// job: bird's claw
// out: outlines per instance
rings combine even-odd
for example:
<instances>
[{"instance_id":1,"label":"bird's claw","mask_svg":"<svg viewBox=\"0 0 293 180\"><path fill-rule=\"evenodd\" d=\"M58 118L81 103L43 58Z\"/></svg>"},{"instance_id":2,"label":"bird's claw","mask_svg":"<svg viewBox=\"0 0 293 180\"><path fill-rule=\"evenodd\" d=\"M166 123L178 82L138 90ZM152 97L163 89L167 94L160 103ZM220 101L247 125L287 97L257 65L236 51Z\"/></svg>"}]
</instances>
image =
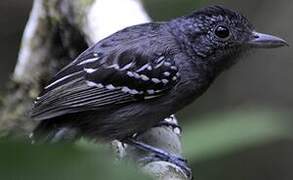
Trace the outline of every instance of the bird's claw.
<instances>
[{"instance_id":1,"label":"bird's claw","mask_svg":"<svg viewBox=\"0 0 293 180\"><path fill-rule=\"evenodd\" d=\"M162 150L143 143L136 141L132 139L129 139L128 138L127 143L136 147L140 149L151 153L151 156L142 158L138 162L141 164L146 164L150 162L157 161L163 161L171 163L183 170L189 179L192 179L192 172L190 168L189 168L187 164L187 160L179 156L173 155Z\"/></svg>"}]
</instances>

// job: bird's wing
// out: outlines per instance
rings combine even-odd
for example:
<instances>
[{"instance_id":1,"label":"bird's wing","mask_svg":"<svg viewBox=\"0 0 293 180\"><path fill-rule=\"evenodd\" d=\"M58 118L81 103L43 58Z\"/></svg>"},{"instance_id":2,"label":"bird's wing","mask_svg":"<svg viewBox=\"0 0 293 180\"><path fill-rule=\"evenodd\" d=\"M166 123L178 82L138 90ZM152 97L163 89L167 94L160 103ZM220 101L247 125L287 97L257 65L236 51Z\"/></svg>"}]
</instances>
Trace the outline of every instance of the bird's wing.
<instances>
[{"instance_id":1,"label":"bird's wing","mask_svg":"<svg viewBox=\"0 0 293 180\"><path fill-rule=\"evenodd\" d=\"M37 99L31 114L32 118L36 120L48 119L66 114L100 109L117 105L139 101L143 101L161 96L170 90L178 81L180 75L174 61L173 56L167 53L146 55L135 50L121 50L117 52L100 53L96 52L84 53L74 61L58 73L48 86L44 90L42 94Z\"/></svg>"}]
</instances>

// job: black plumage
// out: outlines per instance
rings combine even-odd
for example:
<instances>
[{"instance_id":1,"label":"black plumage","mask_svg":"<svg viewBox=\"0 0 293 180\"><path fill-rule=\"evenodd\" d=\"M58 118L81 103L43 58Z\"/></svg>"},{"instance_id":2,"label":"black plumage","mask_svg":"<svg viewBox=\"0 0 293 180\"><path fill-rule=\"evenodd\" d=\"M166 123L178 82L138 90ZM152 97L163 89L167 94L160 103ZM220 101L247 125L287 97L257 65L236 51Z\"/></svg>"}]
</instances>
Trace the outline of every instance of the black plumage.
<instances>
[{"instance_id":1,"label":"black plumage","mask_svg":"<svg viewBox=\"0 0 293 180\"><path fill-rule=\"evenodd\" d=\"M219 6L213 6L195 12L189 15L177 18L168 22L150 23L128 27L102 40L84 52L71 63L60 71L43 91L36 101L31 114L32 118L41 122L35 131L35 136L46 137L49 132L58 132L58 129L67 128L77 129L80 135L85 136L110 140L115 139L122 140L136 133L142 132L151 127L161 120L175 113L203 94L218 75L237 61L237 57L244 52L254 47L277 47L285 45L285 41L276 37L257 33L247 19L238 13Z\"/></svg>"}]
</instances>

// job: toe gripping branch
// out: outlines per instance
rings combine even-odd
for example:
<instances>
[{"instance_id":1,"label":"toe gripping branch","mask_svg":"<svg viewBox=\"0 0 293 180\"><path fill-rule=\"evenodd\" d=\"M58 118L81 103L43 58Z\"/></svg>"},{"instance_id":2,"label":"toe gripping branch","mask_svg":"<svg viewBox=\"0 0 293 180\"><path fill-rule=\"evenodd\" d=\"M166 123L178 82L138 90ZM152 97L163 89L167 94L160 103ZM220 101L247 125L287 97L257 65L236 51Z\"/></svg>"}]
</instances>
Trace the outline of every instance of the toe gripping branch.
<instances>
[{"instance_id":1,"label":"toe gripping branch","mask_svg":"<svg viewBox=\"0 0 293 180\"><path fill-rule=\"evenodd\" d=\"M166 144L171 144L175 146L180 146L181 150L181 145L178 137L181 133L181 129L176 120L175 116L172 115L171 117L167 118L163 121L154 126L150 133L151 135L147 134L148 132L135 136L126 139L122 142L127 144L145 152L151 153L151 155L147 157L143 157L138 160L139 163L148 164L149 162L160 161L164 161L173 164L181 169L186 175L188 179L192 179L192 171L188 166L186 160L176 154L181 154L181 152L177 150L172 149L171 151L170 146L166 148ZM160 137L153 135L154 134L160 134ZM179 143L175 144L174 145L175 141L179 141ZM174 138L178 138L177 139L175 140ZM156 141L156 143L152 142Z\"/></svg>"},{"instance_id":2,"label":"toe gripping branch","mask_svg":"<svg viewBox=\"0 0 293 180\"><path fill-rule=\"evenodd\" d=\"M187 160L179 156L177 156L173 154L168 153L160 149L149 145L135 140L133 139L128 139L124 142L130 145L134 146L139 149L148 152L153 153L154 155L153 159L158 159L164 161L169 162L181 168L186 174L191 180L192 178L192 174L191 170L188 166L187 164ZM147 161L152 160L148 158Z\"/></svg>"}]
</instances>

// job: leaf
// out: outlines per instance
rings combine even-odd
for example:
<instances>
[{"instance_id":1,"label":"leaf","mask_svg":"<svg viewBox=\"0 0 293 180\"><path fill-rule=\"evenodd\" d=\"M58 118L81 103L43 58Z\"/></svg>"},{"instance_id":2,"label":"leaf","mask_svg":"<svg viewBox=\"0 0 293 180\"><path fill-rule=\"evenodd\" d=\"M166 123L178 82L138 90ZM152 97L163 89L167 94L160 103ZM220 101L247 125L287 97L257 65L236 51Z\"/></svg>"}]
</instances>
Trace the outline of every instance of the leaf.
<instances>
[{"instance_id":1,"label":"leaf","mask_svg":"<svg viewBox=\"0 0 293 180\"><path fill-rule=\"evenodd\" d=\"M249 147L274 141L282 139L292 138L290 134L290 128L288 118L284 115L280 115L280 113L266 112L234 112L236 113L218 114L211 115L199 120L194 120L193 123L187 124L184 126L183 143L184 153L189 160L196 161L215 157Z\"/></svg>"},{"instance_id":2,"label":"leaf","mask_svg":"<svg viewBox=\"0 0 293 180\"><path fill-rule=\"evenodd\" d=\"M129 165L117 163L114 166L113 160L109 154L104 150L100 148L81 148L81 146L61 145L30 145L22 143L0 142L0 179L11 180L21 179L22 180L78 180L96 180L103 179L107 180L116 179L125 179L129 180L134 179L149 179L137 172L135 168Z\"/></svg>"}]
</instances>

